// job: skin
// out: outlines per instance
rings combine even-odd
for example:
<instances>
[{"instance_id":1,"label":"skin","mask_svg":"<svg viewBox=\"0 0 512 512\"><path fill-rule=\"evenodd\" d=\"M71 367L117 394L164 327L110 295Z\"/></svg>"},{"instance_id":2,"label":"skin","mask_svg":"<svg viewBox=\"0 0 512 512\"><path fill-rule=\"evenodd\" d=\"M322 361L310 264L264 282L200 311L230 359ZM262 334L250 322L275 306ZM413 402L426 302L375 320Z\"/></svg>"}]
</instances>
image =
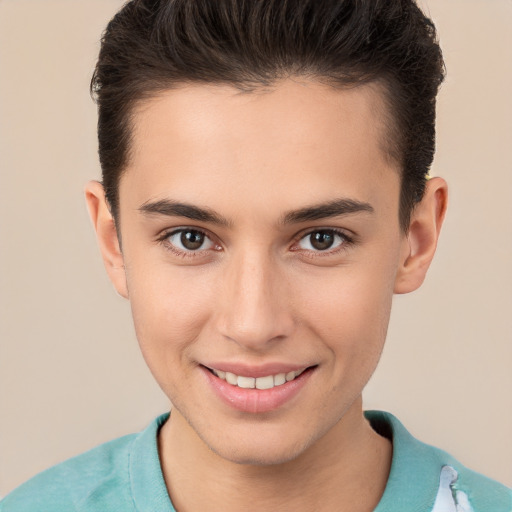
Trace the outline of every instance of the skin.
<instances>
[{"instance_id":1,"label":"skin","mask_svg":"<svg viewBox=\"0 0 512 512\"><path fill-rule=\"evenodd\" d=\"M382 495L388 477L392 450L389 441L376 434L363 417L361 393L377 364L384 344L393 294L411 292L420 286L433 257L446 206L447 184L440 178L429 180L424 200L415 208L407 234L399 226L400 169L385 153L384 103L377 87L365 86L340 91L313 81L287 79L265 90L242 94L228 85L192 85L165 92L139 105L134 115L132 158L120 181L119 244L116 229L100 184L92 181L85 189L88 205L109 276L118 292L130 300L136 332L144 357L156 380L173 404L171 417L158 434L162 469L173 503L180 512L202 510L373 510ZM205 378L205 367L221 362L241 364L253 368L269 363L313 367L299 392L278 409L260 413L236 410L218 398ZM315 219L298 218L297 211L343 199L367 206L361 210L332 216L318 210ZM185 250L175 232L179 227L202 231L209 237L198 250ZM213 219L191 219L168 208L170 200L213 212ZM337 230L330 248L319 250L312 245L311 233L330 234Z\"/></svg>"}]
</instances>

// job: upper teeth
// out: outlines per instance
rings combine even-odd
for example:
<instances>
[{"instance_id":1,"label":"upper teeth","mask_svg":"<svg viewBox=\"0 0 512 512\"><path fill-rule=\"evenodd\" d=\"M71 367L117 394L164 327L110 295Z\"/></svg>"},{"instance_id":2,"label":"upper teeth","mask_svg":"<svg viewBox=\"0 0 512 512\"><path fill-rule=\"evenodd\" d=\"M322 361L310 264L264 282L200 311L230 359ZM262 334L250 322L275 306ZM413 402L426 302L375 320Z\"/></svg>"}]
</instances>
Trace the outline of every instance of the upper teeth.
<instances>
[{"instance_id":1,"label":"upper teeth","mask_svg":"<svg viewBox=\"0 0 512 512\"><path fill-rule=\"evenodd\" d=\"M272 388L293 380L302 373L303 373L305 369L295 371L291 371L287 373L282 373L255 378L253 377L239 376L229 372L225 372L220 370L212 369L213 373L218 377L233 385L243 388L249 389L254 388L262 390Z\"/></svg>"}]
</instances>

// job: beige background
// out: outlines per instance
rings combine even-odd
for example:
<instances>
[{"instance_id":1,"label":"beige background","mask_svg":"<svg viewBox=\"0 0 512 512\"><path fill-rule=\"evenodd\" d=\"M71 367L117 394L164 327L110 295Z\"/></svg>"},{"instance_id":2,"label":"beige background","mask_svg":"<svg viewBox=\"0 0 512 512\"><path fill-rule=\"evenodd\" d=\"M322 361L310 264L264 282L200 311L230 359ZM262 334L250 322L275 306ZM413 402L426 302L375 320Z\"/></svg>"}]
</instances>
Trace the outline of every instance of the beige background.
<instances>
[{"instance_id":1,"label":"beige background","mask_svg":"<svg viewBox=\"0 0 512 512\"><path fill-rule=\"evenodd\" d=\"M4 494L38 471L111 438L141 429L168 405L143 363L132 331L128 304L116 296L105 276L84 206L82 188L87 179L99 177L95 135L95 108L87 92L101 31L121 2L117 0L0 0L0 494ZM447 449L469 466L512 486L512 122L512 2L508 0L429 0L423 2L438 25L449 71L439 102L438 149L433 173L447 178L451 188L451 206L437 257L424 288L412 295L397 297L387 346L381 365L366 391L366 407L391 410L421 439Z\"/></svg>"}]
</instances>

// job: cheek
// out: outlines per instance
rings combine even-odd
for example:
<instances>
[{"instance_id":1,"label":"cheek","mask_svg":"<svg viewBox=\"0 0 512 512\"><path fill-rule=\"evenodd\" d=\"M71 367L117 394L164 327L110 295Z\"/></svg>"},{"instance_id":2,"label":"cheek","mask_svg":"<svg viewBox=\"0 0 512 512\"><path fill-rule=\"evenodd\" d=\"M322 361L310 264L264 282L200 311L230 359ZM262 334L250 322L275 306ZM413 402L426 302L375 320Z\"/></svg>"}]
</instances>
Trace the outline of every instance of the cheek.
<instances>
[{"instance_id":1,"label":"cheek","mask_svg":"<svg viewBox=\"0 0 512 512\"><path fill-rule=\"evenodd\" d=\"M136 264L127 265L127 279L133 319L136 333L144 358L154 374L176 367L177 363L187 360L187 350L198 337L202 328L210 314L210 309L213 302L212 294L214 287L209 285L207 277L195 272L189 272L185 269L164 264L153 264L152 266ZM143 273L129 270L145 268Z\"/></svg>"},{"instance_id":2,"label":"cheek","mask_svg":"<svg viewBox=\"0 0 512 512\"><path fill-rule=\"evenodd\" d=\"M372 372L378 361L385 340L391 308L395 271L391 260L386 264L360 263L356 265L331 269L319 280L318 275L303 279L301 287L306 318L305 324L326 344L331 353L335 354L334 363L340 372L359 372L364 368Z\"/></svg>"}]
</instances>

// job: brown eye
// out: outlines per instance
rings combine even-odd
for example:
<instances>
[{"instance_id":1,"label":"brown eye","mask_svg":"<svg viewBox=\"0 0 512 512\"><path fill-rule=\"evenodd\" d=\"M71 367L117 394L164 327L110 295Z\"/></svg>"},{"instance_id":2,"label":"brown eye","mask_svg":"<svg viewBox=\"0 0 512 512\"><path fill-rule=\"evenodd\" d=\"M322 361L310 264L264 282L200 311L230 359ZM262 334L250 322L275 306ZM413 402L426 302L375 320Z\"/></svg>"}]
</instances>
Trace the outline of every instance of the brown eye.
<instances>
[{"instance_id":1,"label":"brown eye","mask_svg":"<svg viewBox=\"0 0 512 512\"><path fill-rule=\"evenodd\" d=\"M338 247L345 242L345 237L341 234L334 230L318 230L309 233L299 241L299 245L301 249L316 251L324 251Z\"/></svg>"},{"instance_id":2,"label":"brown eye","mask_svg":"<svg viewBox=\"0 0 512 512\"><path fill-rule=\"evenodd\" d=\"M199 249L202 245L204 241L204 234L197 231L184 231L181 233L180 240L181 244L188 250L195 250Z\"/></svg>"},{"instance_id":3,"label":"brown eye","mask_svg":"<svg viewBox=\"0 0 512 512\"><path fill-rule=\"evenodd\" d=\"M181 229L172 233L168 236L167 240L179 250L185 252L211 249L214 245L213 243L207 235L201 231L189 229Z\"/></svg>"}]
</instances>

